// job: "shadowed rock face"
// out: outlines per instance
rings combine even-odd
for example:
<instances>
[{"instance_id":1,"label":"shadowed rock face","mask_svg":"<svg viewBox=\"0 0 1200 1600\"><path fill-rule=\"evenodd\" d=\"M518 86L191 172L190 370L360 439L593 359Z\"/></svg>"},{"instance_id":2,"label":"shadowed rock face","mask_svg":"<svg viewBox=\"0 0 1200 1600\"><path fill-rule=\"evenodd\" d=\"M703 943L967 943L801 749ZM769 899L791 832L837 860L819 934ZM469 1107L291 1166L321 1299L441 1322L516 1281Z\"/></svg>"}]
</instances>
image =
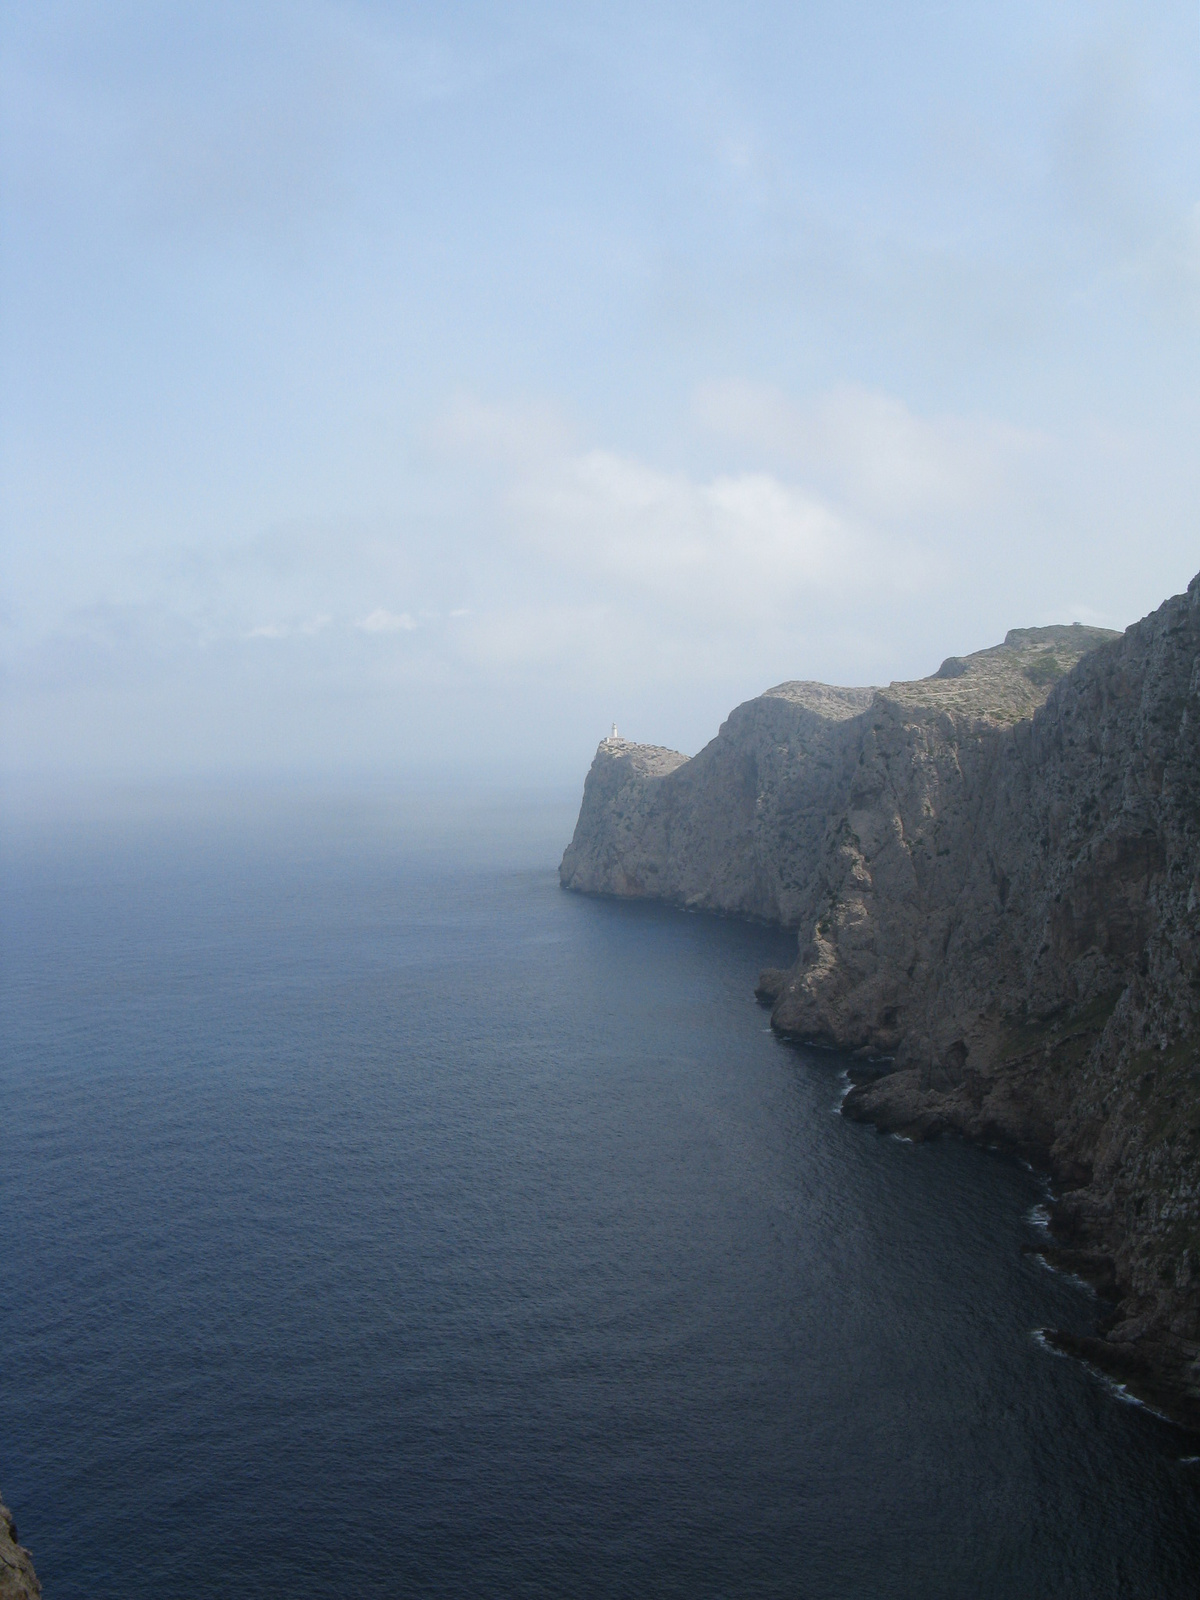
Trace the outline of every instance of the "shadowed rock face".
<instances>
[{"instance_id":1,"label":"shadowed rock face","mask_svg":"<svg viewBox=\"0 0 1200 1600\"><path fill-rule=\"evenodd\" d=\"M677 752L620 739L602 740L587 778L580 818L559 872L564 887L594 893L663 899L688 906L803 926L811 911L813 879L831 817L850 801L870 803L870 773L856 769L864 735L879 708L893 715L980 717L1009 724L1032 713L1045 699L1051 684L1109 632L1076 626L1012 631L1003 645L965 658L950 658L934 677L881 690L786 682L735 709L709 745L691 760Z\"/></svg>"},{"instance_id":2,"label":"shadowed rock face","mask_svg":"<svg viewBox=\"0 0 1200 1600\"><path fill-rule=\"evenodd\" d=\"M853 1089L844 1111L917 1138L948 1130L1013 1145L1049 1164L1063 1189L1055 1217L1065 1262L1091 1275L1120 1300L1108 1337L1078 1350L1197 1423L1200 1412L1200 580L1120 637L1078 627L1012 631L997 649L946 661L932 678L869 692L787 685L735 711L711 745L690 763L675 755L641 788L631 747L598 753L562 878L566 887L646 895L796 924L800 949L795 967L759 979L777 1029L795 1037L890 1060L891 1070ZM626 776L611 786L597 774L624 759Z\"/></svg>"},{"instance_id":3,"label":"shadowed rock face","mask_svg":"<svg viewBox=\"0 0 1200 1600\"><path fill-rule=\"evenodd\" d=\"M18 1543L16 1530L7 1507L0 1503L0 1600L36 1600L43 1593L36 1577L29 1552Z\"/></svg>"}]
</instances>

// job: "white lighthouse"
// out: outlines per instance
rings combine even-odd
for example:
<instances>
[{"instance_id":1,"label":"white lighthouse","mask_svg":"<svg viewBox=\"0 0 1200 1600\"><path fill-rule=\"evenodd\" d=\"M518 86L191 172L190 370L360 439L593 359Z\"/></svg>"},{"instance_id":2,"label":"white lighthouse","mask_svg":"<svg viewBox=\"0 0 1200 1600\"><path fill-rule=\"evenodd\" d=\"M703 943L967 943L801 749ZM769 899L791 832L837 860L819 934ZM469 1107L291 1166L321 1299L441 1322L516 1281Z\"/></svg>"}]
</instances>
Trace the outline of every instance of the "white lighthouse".
<instances>
[{"instance_id":1,"label":"white lighthouse","mask_svg":"<svg viewBox=\"0 0 1200 1600\"><path fill-rule=\"evenodd\" d=\"M613 722L611 728L611 732L609 736L610 740L614 741L619 738L617 726L615 722Z\"/></svg>"}]
</instances>

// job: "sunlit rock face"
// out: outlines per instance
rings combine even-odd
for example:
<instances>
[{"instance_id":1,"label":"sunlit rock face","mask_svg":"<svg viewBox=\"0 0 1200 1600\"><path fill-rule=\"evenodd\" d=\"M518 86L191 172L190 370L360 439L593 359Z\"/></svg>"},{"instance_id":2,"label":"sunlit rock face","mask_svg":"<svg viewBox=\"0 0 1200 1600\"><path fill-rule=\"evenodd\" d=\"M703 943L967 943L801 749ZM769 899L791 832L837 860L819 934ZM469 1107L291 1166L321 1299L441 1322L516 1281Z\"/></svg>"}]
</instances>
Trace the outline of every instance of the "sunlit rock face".
<instances>
[{"instance_id":1,"label":"sunlit rock face","mask_svg":"<svg viewBox=\"0 0 1200 1600\"><path fill-rule=\"evenodd\" d=\"M787 684L735 710L713 742L693 760L631 746L599 750L561 879L568 888L645 896L796 924L800 949L792 969L763 973L759 989L780 1032L871 1058L845 1111L917 1138L948 1130L1016 1146L1051 1164L1063 1189L1055 1216L1067 1259L1118 1295L1119 1309L1107 1338L1085 1353L1200 1420L1200 596L1200 579L1123 635L1077 627L1012 631L998 648L947 661L932 678L870 691Z\"/></svg>"}]
</instances>

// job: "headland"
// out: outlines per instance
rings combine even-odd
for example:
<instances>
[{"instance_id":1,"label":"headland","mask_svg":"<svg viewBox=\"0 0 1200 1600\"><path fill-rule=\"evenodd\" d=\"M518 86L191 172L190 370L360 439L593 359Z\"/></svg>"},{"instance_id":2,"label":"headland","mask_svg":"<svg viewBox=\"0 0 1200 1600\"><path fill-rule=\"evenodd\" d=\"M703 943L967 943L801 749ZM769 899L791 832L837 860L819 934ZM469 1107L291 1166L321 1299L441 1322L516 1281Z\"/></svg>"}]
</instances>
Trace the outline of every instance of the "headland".
<instances>
[{"instance_id":1,"label":"headland","mask_svg":"<svg viewBox=\"0 0 1200 1600\"><path fill-rule=\"evenodd\" d=\"M656 898L690 908L765 919L798 929L798 954L791 968L763 972L757 989L779 1034L849 1054L855 1081L843 1113L919 1140L950 1132L1011 1149L1050 1172L1055 1185L1052 1262L1091 1279L1114 1308L1096 1338L1047 1335L1187 1425L1200 1428L1200 578L1122 634L1077 625L1012 630L998 647L946 660L930 678L872 689L785 682L737 708L697 756L611 738L601 743L587 778L578 824L559 871L564 888L594 894Z\"/></svg>"}]
</instances>

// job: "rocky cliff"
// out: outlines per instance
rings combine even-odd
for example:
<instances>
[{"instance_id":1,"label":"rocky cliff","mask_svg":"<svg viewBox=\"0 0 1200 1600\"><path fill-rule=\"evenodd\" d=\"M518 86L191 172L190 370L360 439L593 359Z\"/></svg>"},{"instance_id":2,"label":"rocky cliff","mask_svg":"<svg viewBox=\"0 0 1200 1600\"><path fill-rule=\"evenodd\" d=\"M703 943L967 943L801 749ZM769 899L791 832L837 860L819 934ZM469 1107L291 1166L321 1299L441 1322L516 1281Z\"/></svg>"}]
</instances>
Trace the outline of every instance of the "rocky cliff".
<instances>
[{"instance_id":1,"label":"rocky cliff","mask_svg":"<svg viewBox=\"0 0 1200 1600\"><path fill-rule=\"evenodd\" d=\"M710 744L691 761L677 752L612 738L602 742L587 778L579 821L559 874L564 886L586 892L660 898L691 907L796 923L803 904L811 863L820 847L839 772L844 725L870 706L874 690L840 689L809 683L785 683L736 709Z\"/></svg>"},{"instance_id":2,"label":"rocky cliff","mask_svg":"<svg viewBox=\"0 0 1200 1600\"><path fill-rule=\"evenodd\" d=\"M42 1593L29 1552L19 1544L15 1527L7 1507L0 1503L0 1600L38 1600Z\"/></svg>"},{"instance_id":3,"label":"rocky cliff","mask_svg":"<svg viewBox=\"0 0 1200 1600\"><path fill-rule=\"evenodd\" d=\"M692 761L657 751L652 771L633 745L601 746L561 876L567 887L647 895L797 924L798 962L759 981L780 1032L858 1054L864 1065L844 1111L917 1138L951 1130L1019 1148L1052 1169L1061 1191L1055 1212L1059 1259L1099 1281L1118 1307L1103 1340L1060 1340L1191 1421L1200 1417L1200 579L1120 637L1078 628L1016 630L997 649L946 662L933 678L870 692L787 685L735 711L712 744Z\"/></svg>"},{"instance_id":4,"label":"rocky cliff","mask_svg":"<svg viewBox=\"0 0 1200 1600\"><path fill-rule=\"evenodd\" d=\"M602 740L587 778L579 821L559 871L563 886L583 892L664 899L692 908L750 916L798 926L810 919L815 876L831 818L848 804L866 725L881 709L903 721L908 713L1011 723L1029 715L1044 701L1051 685L1089 649L1115 634L1076 626L1012 631L1001 646L964 658L949 658L932 678L878 688L839 688L808 682L783 683L733 711L713 741L691 760L678 752L616 738Z\"/></svg>"}]
</instances>

